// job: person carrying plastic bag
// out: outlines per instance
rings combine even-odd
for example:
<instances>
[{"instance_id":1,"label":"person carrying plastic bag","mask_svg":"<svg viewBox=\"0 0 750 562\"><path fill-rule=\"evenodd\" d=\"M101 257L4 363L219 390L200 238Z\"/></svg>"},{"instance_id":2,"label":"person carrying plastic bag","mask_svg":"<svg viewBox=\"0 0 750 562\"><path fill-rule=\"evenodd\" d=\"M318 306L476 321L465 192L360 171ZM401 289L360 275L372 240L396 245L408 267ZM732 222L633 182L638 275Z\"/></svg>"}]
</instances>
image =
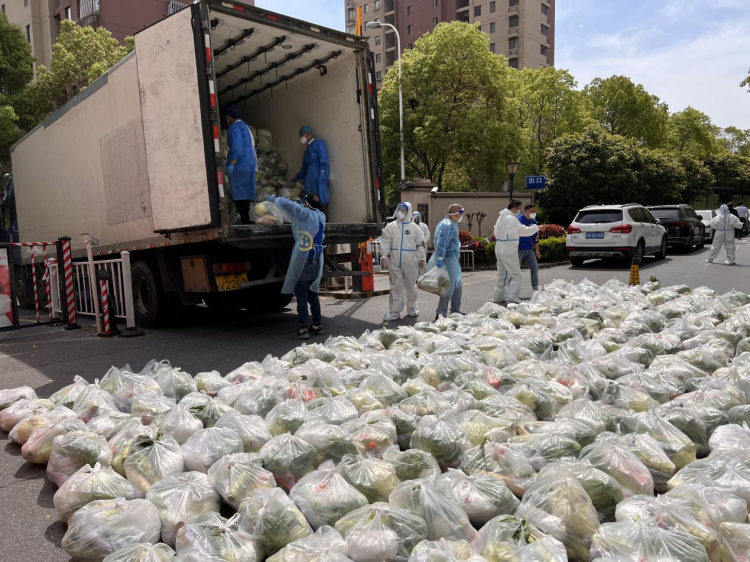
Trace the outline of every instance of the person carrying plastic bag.
<instances>
[{"instance_id":1,"label":"person carrying plastic bag","mask_svg":"<svg viewBox=\"0 0 750 562\"><path fill-rule=\"evenodd\" d=\"M460 245L458 223L463 221L464 209L460 204L453 204L448 208L448 213L435 229L434 244L435 251L428 264L428 270L435 267L447 269L451 282L451 287L445 295L441 297L437 307L435 321L441 316L447 317L449 302L451 307L451 312L461 313L461 305L463 284L461 279L460 252Z\"/></svg>"},{"instance_id":2,"label":"person carrying plastic bag","mask_svg":"<svg viewBox=\"0 0 750 562\"><path fill-rule=\"evenodd\" d=\"M398 205L395 216L396 220L390 223L383 229L381 237L381 249L382 253L381 266L389 271L390 290L389 301L390 312L384 315L383 321L398 320L405 303L407 308L407 314L411 317L417 317L419 313L416 308L417 294L416 285L420 270L424 267L426 259L426 252L424 244L424 236L420 227L411 220L412 214L412 208L411 203L405 202Z\"/></svg>"},{"instance_id":3,"label":"person carrying plastic bag","mask_svg":"<svg viewBox=\"0 0 750 562\"><path fill-rule=\"evenodd\" d=\"M519 222L518 217L521 213L521 202L513 199L509 204L507 209L501 211L494 230L494 238L496 243L495 250L497 262L498 276L493 298L493 302L501 304L506 303L520 303L521 271L518 249L520 236L532 236L537 233L539 229L537 225L525 226Z\"/></svg>"},{"instance_id":4,"label":"person carrying plastic bag","mask_svg":"<svg viewBox=\"0 0 750 562\"><path fill-rule=\"evenodd\" d=\"M730 213L728 206L725 204L721 205L719 214L711 220L711 226L714 230L714 237L712 246L706 262L711 264L718 255L722 245L725 247L726 261L726 265L735 265L735 229L742 228L742 223L740 219Z\"/></svg>"}]
</instances>

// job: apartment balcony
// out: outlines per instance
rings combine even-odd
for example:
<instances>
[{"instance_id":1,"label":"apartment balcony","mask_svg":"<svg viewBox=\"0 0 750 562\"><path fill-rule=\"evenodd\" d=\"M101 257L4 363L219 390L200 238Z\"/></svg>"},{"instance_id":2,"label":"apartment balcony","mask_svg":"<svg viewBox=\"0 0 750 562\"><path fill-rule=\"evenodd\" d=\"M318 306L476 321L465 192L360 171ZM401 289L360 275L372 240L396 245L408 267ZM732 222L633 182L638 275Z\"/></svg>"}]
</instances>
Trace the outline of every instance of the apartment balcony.
<instances>
[{"instance_id":1,"label":"apartment balcony","mask_svg":"<svg viewBox=\"0 0 750 562\"><path fill-rule=\"evenodd\" d=\"M510 6L508 11L510 15L519 14L520 10L519 11L519 6Z\"/></svg>"},{"instance_id":2,"label":"apartment balcony","mask_svg":"<svg viewBox=\"0 0 750 562\"><path fill-rule=\"evenodd\" d=\"M384 13L396 12L395 11L395 0L383 0L383 7Z\"/></svg>"},{"instance_id":3,"label":"apartment balcony","mask_svg":"<svg viewBox=\"0 0 750 562\"><path fill-rule=\"evenodd\" d=\"M168 3L168 15L171 15L189 6L189 4L173 0Z\"/></svg>"},{"instance_id":4,"label":"apartment balcony","mask_svg":"<svg viewBox=\"0 0 750 562\"><path fill-rule=\"evenodd\" d=\"M383 22L394 26L396 25L396 21L395 14L385 14L382 20ZM386 28L386 32L390 31L392 32L391 28Z\"/></svg>"},{"instance_id":5,"label":"apartment balcony","mask_svg":"<svg viewBox=\"0 0 750 562\"><path fill-rule=\"evenodd\" d=\"M507 56L509 57L514 56L518 56L519 52L519 48L511 48L513 49L508 49Z\"/></svg>"},{"instance_id":6,"label":"apartment balcony","mask_svg":"<svg viewBox=\"0 0 750 562\"><path fill-rule=\"evenodd\" d=\"M457 12L463 11L464 10L468 10L468 9L470 5L470 0L458 0L456 7Z\"/></svg>"},{"instance_id":7,"label":"apartment balcony","mask_svg":"<svg viewBox=\"0 0 750 562\"><path fill-rule=\"evenodd\" d=\"M79 16L78 23L82 26L95 26L99 24L100 9L99 0L79 0Z\"/></svg>"},{"instance_id":8,"label":"apartment balcony","mask_svg":"<svg viewBox=\"0 0 750 562\"><path fill-rule=\"evenodd\" d=\"M512 27L510 29L509 27L508 35L511 37L520 35L519 34L519 27Z\"/></svg>"}]
</instances>

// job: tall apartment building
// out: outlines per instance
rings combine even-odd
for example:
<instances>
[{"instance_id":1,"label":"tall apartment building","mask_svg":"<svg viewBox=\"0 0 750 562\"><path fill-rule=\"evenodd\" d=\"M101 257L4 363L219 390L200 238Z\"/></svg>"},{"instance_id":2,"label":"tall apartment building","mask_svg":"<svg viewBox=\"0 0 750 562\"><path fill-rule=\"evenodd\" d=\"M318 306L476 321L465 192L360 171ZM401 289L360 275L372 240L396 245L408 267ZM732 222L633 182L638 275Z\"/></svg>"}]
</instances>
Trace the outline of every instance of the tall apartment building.
<instances>
[{"instance_id":1,"label":"tall apartment building","mask_svg":"<svg viewBox=\"0 0 750 562\"><path fill-rule=\"evenodd\" d=\"M59 35L61 21L67 19L75 21L84 26L88 25L105 27L120 41L172 13L189 5L191 0L178 1L174 0L0 0L0 8L10 22L20 27L25 34L36 60L35 67L42 64L49 67L52 59L52 46ZM242 0L243 3L254 5L254 0Z\"/></svg>"},{"instance_id":2,"label":"tall apartment building","mask_svg":"<svg viewBox=\"0 0 750 562\"><path fill-rule=\"evenodd\" d=\"M400 33L402 50L412 48L415 41L425 33L430 31L441 22L461 21L480 24L481 30L489 36L491 52L508 56L510 66L517 68L535 68L554 65L555 0L344 0L347 32L355 32L357 6L363 8L363 23L376 20L394 25ZM378 81L382 80L382 76L397 60L396 37L392 30L385 28L363 32L368 37L375 59Z\"/></svg>"}]
</instances>

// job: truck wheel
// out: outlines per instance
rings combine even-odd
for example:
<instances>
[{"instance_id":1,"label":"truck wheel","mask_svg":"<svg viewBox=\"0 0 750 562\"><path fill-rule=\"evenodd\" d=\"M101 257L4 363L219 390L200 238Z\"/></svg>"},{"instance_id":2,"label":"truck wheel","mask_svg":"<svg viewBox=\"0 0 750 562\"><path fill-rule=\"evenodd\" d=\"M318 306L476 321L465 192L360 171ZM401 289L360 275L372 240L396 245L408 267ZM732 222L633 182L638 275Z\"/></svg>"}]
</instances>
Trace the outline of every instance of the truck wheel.
<instances>
[{"instance_id":1,"label":"truck wheel","mask_svg":"<svg viewBox=\"0 0 750 562\"><path fill-rule=\"evenodd\" d=\"M176 294L165 293L160 286L160 282L154 274L151 267L145 261L137 261L132 268L132 281L135 316L136 324L141 327L148 328L164 325L172 316L176 308Z\"/></svg>"}]
</instances>

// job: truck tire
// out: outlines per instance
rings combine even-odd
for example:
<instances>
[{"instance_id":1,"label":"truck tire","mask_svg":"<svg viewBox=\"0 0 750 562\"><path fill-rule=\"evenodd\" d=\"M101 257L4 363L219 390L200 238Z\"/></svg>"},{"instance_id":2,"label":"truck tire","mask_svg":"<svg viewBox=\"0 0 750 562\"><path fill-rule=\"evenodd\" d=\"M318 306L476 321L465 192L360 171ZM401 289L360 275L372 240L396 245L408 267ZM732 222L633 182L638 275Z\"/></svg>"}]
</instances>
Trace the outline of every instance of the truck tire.
<instances>
[{"instance_id":1,"label":"truck tire","mask_svg":"<svg viewBox=\"0 0 750 562\"><path fill-rule=\"evenodd\" d=\"M160 281L149 264L143 261L137 261L132 268L132 281L135 317L136 324L144 329L166 325L177 309L177 294L166 293L162 290Z\"/></svg>"}]
</instances>

